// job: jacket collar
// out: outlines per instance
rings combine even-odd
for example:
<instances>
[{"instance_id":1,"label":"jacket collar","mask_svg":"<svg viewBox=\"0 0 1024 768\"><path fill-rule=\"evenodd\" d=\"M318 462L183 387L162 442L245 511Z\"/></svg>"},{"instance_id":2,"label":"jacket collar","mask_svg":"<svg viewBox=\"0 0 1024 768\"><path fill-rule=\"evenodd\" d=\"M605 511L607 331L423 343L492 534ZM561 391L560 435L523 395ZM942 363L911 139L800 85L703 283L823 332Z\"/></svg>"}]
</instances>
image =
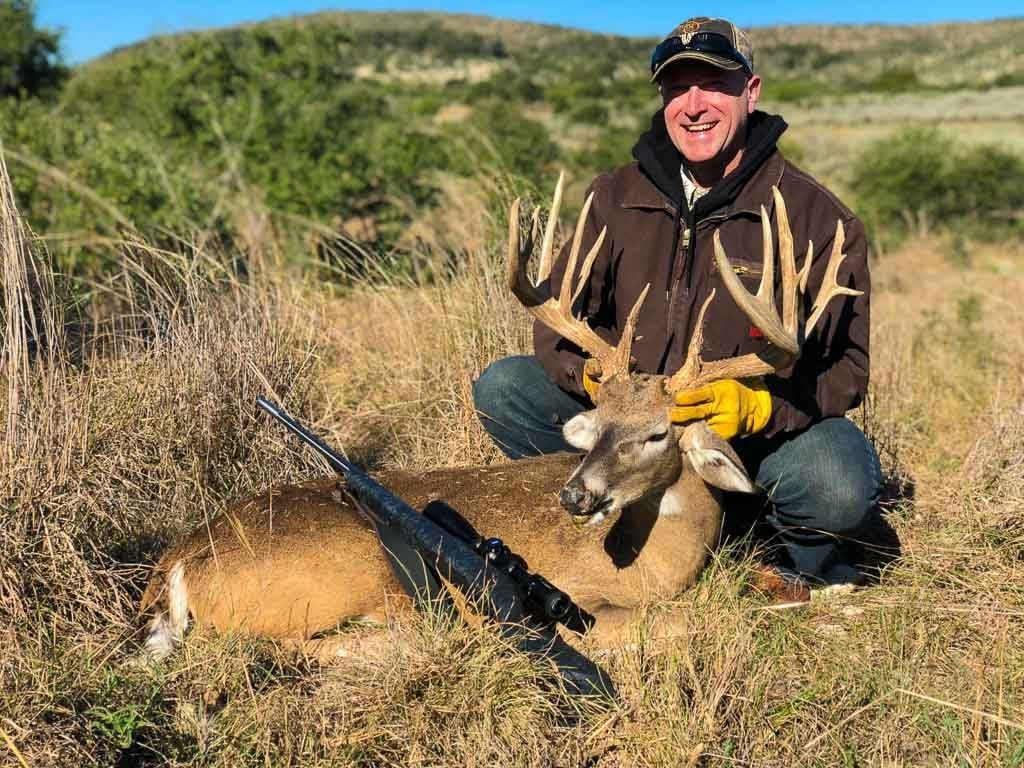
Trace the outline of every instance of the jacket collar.
<instances>
[{"instance_id":1,"label":"jacket collar","mask_svg":"<svg viewBox=\"0 0 1024 768\"><path fill-rule=\"evenodd\" d=\"M702 221L728 218L739 215L751 215L760 218L760 207L763 205L770 216L774 209L774 197L771 192L771 188L780 184L785 168L785 160L781 152L776 151L769 156L741 190L734 201L708 214ZM635 174L635 183L626 186L621 193L620 204L621 208L635 208L663 210L670 214L676 214L677 205L669 201L659 189L643 174L639 172Z\"/></svg>"}]
</instances>

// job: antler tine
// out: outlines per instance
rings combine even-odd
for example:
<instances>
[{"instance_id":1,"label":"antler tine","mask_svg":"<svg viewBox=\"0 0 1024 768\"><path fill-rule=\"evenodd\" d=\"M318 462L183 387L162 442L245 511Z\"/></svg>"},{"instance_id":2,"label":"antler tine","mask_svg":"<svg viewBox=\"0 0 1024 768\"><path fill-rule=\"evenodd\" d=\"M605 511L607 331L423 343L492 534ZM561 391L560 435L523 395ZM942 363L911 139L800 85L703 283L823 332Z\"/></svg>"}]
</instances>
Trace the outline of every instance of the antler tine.
<instances>
[{"instance_id":1,"label":"antler tine","mask_svg":"<svg viewBox=\"0 0 1024 768\"><path fill-rule=\"evenodd\" d=\"M813 240L808 240L808 246L803 265L797 275L799 289L801 296L805 294L807 286L813 254Z\"/></svg>"},{"instance_id":2,"label":"antler tine","mask_svg":"<svg viewBox=\"0 0 1024 768\"><path fill-rule=\"evenodd\" d=\"M713 288L702 306L697 319L684 362L678 371L669 378L665 385L667 392L673 392L693 387L693 382L699 377L703 364L700 354L703 343L703 336L704 320L707 310L714 298L716 292Z\"/></svg>"},{"instance_id":3,"label":"antler tine","mask_svg":"<svg viewBox=\"0 0 1024 768\"><path fill-rule=\"evenodd\" d=\"M796 272L793 241L791 229L788 220L788 214L785 202L777 187L773 187L773 194L776 207L782 290L783 310L782 314L783 326L789 334L796 338L798 331L798 276Z\"/></svg>"},{"instance_id":4,"label":"antler tine","mask_svg":"<svg viewBox=\"0 0 1024 768\"><path fill-rule=\"evenodd\" d=\"M572 282L575 272L582 240L585 223L593 200L593 191L587 197L581 210L574 232L564 276L559 292L559 304L570 309L573 298L580 291L572 292ZM583 265L588 271L593 261L589 253ZM603 229L595 244L599 247L603 241L605 229ZM582 286L588 275L581 274L578 285ZM592 247L591 251L596 257L596 252Z\"/></svg>"},{"instance_id":5,"label":"antler tine","mask_svg":"<svg viewBox=\"0 0 1024 768\"><path fill-rule=\"evenodd\" d=\"M564 172L560 172L556 185L542 244L537 283L541 283L548 278L554 261L553 252L554 237L560 209L564 186ZM535 216L539 216L539 209L535 211Z\"/></svg>"},{"instance_id":6,"label":"antler tine","mask_svg":"<svg viewBox=\"0 0 1024 768\"><path fill-rule=\"evenodd\" d=\"M520 209L520 199L516 198L513 202L509 214L509 235L507 249L507 262L506 283L514 295L528 308L542 303L543 299L526 275L526 262L532 249L524 249L521 242L519 221Z\"/></svg>"},{"instance_id":7,"label":"antler tine","mask_svg":"<svg viewBox=\"0 0 1024 768\"><path fill-rule=\"evenodd\" d=\"M838 284L838 272L845 255L842 251L845 239L845 233L841 218L837 223L833 245L825 275L813 305L811 314L805 326L804 333L805 337L813 329L823 313L829 301L839 295L854 296L862 295L863 291L843 287Z\"/></svg>"},{"instance_id":8,"label":"antler tine","mask_svg":"<svg viewBox=\"0 0 1024 768\"><path fill-rule=\"evenodd\" d=\"M765 207L761 204L760 208L762 229L762 241L763 259L762 274L756 297L770 313L776 314L774 291L774 257L773 244L769 221ZM719 248L719 240L716 240L716 255ZM724 249L721 250L724 256Z\"/></svg>"},{"instance_id":9,"label":"antler tine","mask_svg":"<svg viewBox=\"0 0 1024 768\"><path fill-rule=\"evenodd\" d=\"M613 357L610 363L610 368L606 374L604 368L606 363L602 360L602 379L609 378L612 372L628 373L630 365L630 353L640 310L647 296L651 283L647 283L631 309L624 327L619 343L613 350Z\"/></svg>"},{"instance_id":10,"label":"antler tine","mask_svg":"<svg viewBox=\"0 0 1024 768\"><path fill-rule=\"evenodd\" d=\"M603 227L590 250L584 260L583 264L580 269L580 275L574 292L571 299L571 304L575 304L588 280L594 263L602 245L607 231L607 227Z\"/></svg>"},{"instance_id":11,"label":"antler tine","mask_svg":"<svg viewBox=\"0 0 1024 768\"><path fill-rule=\"evenodd\" d=\"M750 294L739 280L722 246L719 232L716 230L713 237L715 256L722 281L733 299L743 312L773 345L793 355L798 354L799 348L796 334L787 331L775 310L774 301L769 304ZM774 283L774 276L770 274L767 264L761 279L763 285L767 279L769 285Z\"/></svg>"}]
</instances>

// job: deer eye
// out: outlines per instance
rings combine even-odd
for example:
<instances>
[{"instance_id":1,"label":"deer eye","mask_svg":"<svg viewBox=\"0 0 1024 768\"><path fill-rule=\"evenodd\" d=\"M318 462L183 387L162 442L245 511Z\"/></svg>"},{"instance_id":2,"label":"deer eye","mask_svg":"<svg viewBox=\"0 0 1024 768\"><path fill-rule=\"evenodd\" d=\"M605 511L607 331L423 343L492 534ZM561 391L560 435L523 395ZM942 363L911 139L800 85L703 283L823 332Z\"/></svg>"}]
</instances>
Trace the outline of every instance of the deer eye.
<instances>
[{"instance_id":1,"label":"deer eye","mask_svg":"<svg viewBox=\"0 0 1024 768\"><path fill-rule=\"evenodd\" d=\"M658 442L662 441L666 439L668 435L668 430L658 432L654 433L648 436L646 442L651 443Z\"/></svg>"}]
</instances>

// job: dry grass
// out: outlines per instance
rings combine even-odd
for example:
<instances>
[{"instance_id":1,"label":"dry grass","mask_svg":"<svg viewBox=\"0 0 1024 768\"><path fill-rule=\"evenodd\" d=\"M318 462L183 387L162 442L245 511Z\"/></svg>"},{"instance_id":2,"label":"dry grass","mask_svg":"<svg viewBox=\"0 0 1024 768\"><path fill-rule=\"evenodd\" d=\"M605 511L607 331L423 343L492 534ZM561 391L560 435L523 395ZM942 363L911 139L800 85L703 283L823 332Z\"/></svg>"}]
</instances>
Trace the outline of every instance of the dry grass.
<instances>
[{"instance_id":1,"label":"dry grass","mask_svg":"<svg viewBox=\"0 0 1024 768\"><path fill-rule=\"evenodd\" d=\"M193 637L166 665L149 671L124 664L135 650L133 607L145 569L169 539L215 513L224 501L268 484L320 473L251 409L255 395L269 393L371 466L428 466L498 460L472 415L469 382L489 359L528 348L527 324L504 292L497 245L488 241L485 210L460 222L465 251L458 265L426 264L441 279L365 282L340 299L254 254L244 281L210 253L161 254L138 244L124 244L125 272L101 288L103 298L64 318L58 291L17 218L4 176L0 181L4 287L3 505L0 514L0 765L590 765L1020 765L1024 760L1024 309L1024 247L978 246L967 269L951 267L942 241L914 241L875 265L874 375L870 402L857 416L879 446L892 489L886 508L905 550L873 589L790 613L773 612L743 591L745 563L724 552L695 588L665 607L685 614L687 631L675 641L655 644L638 625L636 646L605 659L623 697L611 708L590 707L568 723L546 667L510 651L490 632L423 621L391 628L394 645L381 661L319 666L247 637ZM47 342L30 355L25 319L32 317Z\"/></svg>"}]
</instances>

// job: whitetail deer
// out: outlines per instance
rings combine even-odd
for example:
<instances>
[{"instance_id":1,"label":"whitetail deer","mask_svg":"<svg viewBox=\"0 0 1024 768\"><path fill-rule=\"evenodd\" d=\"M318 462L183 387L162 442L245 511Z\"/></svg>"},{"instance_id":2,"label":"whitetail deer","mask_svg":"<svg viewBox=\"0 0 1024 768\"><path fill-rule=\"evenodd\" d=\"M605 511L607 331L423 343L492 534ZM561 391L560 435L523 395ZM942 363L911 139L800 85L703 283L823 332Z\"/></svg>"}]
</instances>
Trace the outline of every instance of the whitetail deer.
<instances>
[{"instance_id":1,"label":"whitetail deer","mask_svg":"<svg viewBox=\"0 0 1024 768\"><path fill-rule=\"evenodd\" d=\"M587 455L551 455L494 466L416 472L387 470L376 475L380 482L417 509L439 498L463 514L481 534L498 536L598 620L595 629L601 642L613 642L646 601L673 597L694 583L720 536L722 516L719 488L754 493L754 487L731 447L702 421L679 427L669 421L668 410L673 392L720 379L757 377L789 365L799 353L798 299L806 289L812 248L798 273L784 200L775 190L783 298L781 318L775 307L773 244L764 208L764 270L757 296L749 294L736 277L716 233L715 256L729 293L771 343L770 353L705 363L700 356L703 317L714 295L705 300L684 365L670 377L629 372L630 348L646 289L636 301L617 346L611 346L571 312L603 240L603 231L582 263L576 289L572 290L590 198L581 211L557 298L548 294L554 234L562 188L559 180L543 240L537 284L527 278L526 267L539 231L537 211L525 244L520 241L518 200L510 211L508 283L528 311L599 361L603 377L595 409L576 416L563 427L567 441ZM149 617L147 651L156 657L168 653L190 622L302 642L334 643L328 635L344 621L359 618L383 621L399 590L375 536L333 477L300 485L274 488L236 504L172 548L160 560L143 597L140 611ZM812 328L831 297L856 293L836 283L844 232L839 221L828 270L803 333Z\"/></svg>"}]
</instances>

